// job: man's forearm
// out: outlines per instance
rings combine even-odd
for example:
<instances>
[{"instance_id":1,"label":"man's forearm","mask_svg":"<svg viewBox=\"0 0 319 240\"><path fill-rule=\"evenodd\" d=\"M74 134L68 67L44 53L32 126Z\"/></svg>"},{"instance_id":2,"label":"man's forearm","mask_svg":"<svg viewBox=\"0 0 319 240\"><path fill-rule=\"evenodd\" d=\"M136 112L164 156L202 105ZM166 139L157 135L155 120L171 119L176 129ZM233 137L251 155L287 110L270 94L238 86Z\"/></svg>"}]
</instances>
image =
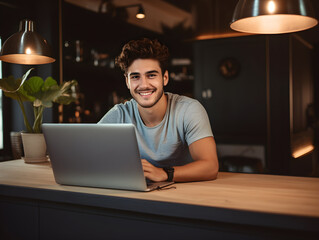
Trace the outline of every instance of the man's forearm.
<instances>
[{"instance_id":1,"label":"man's forearm","mask_svg":"<svg viewBox=\"0 0 319 240\"><path fill-rule=\"evenodd\" d=\"M195 181L212 180L216 179L218 172L218 161L197 160L191 163L187 164L183 166L175 166L174 169L174 176L173 181L176 182L184 182Z\"/></svg>"}]
</instances>

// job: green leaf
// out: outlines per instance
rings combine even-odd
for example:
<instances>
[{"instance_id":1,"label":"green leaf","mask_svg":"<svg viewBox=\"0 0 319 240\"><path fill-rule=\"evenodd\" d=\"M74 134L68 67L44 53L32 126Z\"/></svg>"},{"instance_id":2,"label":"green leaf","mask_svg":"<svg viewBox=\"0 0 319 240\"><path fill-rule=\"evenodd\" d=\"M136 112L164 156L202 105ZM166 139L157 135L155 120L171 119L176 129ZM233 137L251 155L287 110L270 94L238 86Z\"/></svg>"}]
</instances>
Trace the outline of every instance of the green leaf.
<instances>
[{"instance_id":1,"label":"green leaf","mask_svg":"<svg viewBox=\"0 0 319 240\"><path fill-rule=\"evenodd\" d=\"M0 79L0 88L5 92L16 92L20 86L22 79L16 79L12 76L10 76L7 78Z\"/></svg>"},{"instance_id":2,"label":"green leaf","mask_svg":"<svg viewBox=\"0 0 319 240\"><path fill-rule=\"evenodd\" d=\"M17 92L12 92L14 93L10 92L4 92L4 95L7 97L9 97L15 100L18 100L19 96L18 96Z\"/></svg>"},{"instance_id":3,"label":"green leaf","mask_svg":"<svg viewBox=\"0 0 319 240\"><path fill-rule=\"evenodd\" d=\"M76 99L77 98L70 96L72 95L63 95L59 97L54 101L57 103L67 105L75 101Z\"/></svg>"},{"instance_id":4,"label":"green leaf","mask_svg":"<svg viewBox=\"0 0 319 240\"><path fill-rule=\"evenodd\" d=\"M66 91L70 91L72 86L75 86L79 83L75 80L70 80L72 81L64 82L61 84L61 89L63 93L68 92Z\"/></svg>"},{"instance_id":5,"label":"green leaf","mask_svg":"<svg viewBox=\"0 0 319 240\"><path fill-rule=\"evenodd\" d=\"M42 106L46 108L51 108L53 106L53 102L51 101L42 101Z\"/></svg>"},{"instance_id":6,"label":"green leaf","mask_svg":"<svg viewBox=\"0 0 319 240\"><path fill-rule=\"evenodd\" d=\"M76 99L76 95L73 95L72 88L72 87L77 85L79 83L75 80L73 80L71 81L62 83L61 88L61 92L60 96L59 96L53 101L57 103L66 105L72 103L70 102L74 102Z\"/></svg>"},{"instance_id":7,"label":"green leaf","mask_svg":"<svg viewBox=\"0 0 319 240\"><path fill-rule=\"evenodd\" d=\"M42 90L42 86L44 85L44 82L42 78L37 76L35 76L30 78L26 81L25 82L23 86L24 90L26 91L28 95L35 96Z\"/></svg>"},{"instance_id":8,"label":"green leaf","mask_svg":"<svg viewBox=\"0 0 319 240\"><path fill-rule=\"evenodd\" d=\"M46 79L42 88L42 92L43 90L44 92L48 90L53 86L57 86L58 87L57 81L52 78L53 77L50 77L46 78Z\"/></svg>"},{"instance_id":9,"label":"green leaf","mask_svg":"<svg viewBox=\"0 0 319 240\"><path fill-rule=\"evenodd\" d=\"M48 101L37 99L33 102L33 106L35 107L39 107L50 108L53 106L53 102L52 101Z\"/></svg>"},{"instance_id":10,"label":"green leaf","mask_svg":"<svg viewBox=\"0 0 319 240\"><path fill-rule=\"evenodd\" d=\"M41 96L39 96L39 99L43 102L52 102L58 97L61 95L61 91L59 87L55 86L52 86L51 89L47 90L48 91L43 92Z\"/></svg>"},{"instance_id":11,"label":"green leaf","mask_svg":"<svg viewBox=\"0 0 319 240\"><path fill-rule=\"evenodd\" d=\"M35 97L30 95L25 91L23 87L21 87L17 92L18 95L19 93L20 98L24 103L24 101L28 101L32 102L36 99Z\"/></svg>"},{"instance_id":12,"label":"green leaf","mask_svg":"<svg viewBox=\"0 0 319 240\"><path fill-rule=\"evenodd\" d=\"M25 81L27 77L33 68L31 68L24 74L22 78L18 78L16 79L12 76L10 76L7 78L0 79L0 89L1 89L5 92L9 92L13 93L19 90Z\"/></svg>"},{"instance_id":13,"label":"green leaf","mask_svg":"<svg viewBox=\"0 0 319 240\"><path fill-rule=\"evenodd\" d=\"M27 78L30 73L34 68L32 68L28 70L22 77L22 85L23 83Z\"/></svg>"}]
</instances>

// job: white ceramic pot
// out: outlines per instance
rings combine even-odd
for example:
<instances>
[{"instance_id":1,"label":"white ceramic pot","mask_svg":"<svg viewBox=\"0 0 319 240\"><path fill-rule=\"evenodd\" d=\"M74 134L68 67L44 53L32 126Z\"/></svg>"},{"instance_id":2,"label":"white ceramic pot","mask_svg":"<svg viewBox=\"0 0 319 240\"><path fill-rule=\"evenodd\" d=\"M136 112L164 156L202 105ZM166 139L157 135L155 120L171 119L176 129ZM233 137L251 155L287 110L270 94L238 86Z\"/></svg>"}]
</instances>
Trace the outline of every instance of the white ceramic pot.
<instances>
[{"instance_id":1,"label":"white ceramic pot","mask_svg":"<svg viewBox=\"0 0 319 240\"><path fill-rule=\"evenodd\" d=\"M21 133L23 145L24 152L24 156L23 158L26 163L30 163L41 162L47 161L48 159L46 152L46 144L45 139L43 133Z\"/></svg>"}]
</instances>

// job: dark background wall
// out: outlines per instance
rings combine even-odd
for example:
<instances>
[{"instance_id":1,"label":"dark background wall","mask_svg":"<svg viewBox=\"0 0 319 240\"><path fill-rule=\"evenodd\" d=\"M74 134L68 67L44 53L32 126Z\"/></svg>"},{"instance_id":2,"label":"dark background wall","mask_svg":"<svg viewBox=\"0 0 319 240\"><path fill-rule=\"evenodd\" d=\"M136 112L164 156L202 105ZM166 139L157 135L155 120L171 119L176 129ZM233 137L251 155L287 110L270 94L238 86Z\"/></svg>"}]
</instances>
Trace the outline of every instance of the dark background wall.
<instances>
[{"instance_id":1,"label":"dark background wall","mask_svg":"<svg viewBox=\"0 0 319 240\"><path fill-rule=\"evenodd\" d=\"M196 98L200 99L208 111L214 131L215 136L220 142L229 143L264 143L266 138L266 46L265 37L261 36L255 36L251 37L244 37L210 40L206 40L195 42L195 72L196 76L195 91ZM226 66L230 64L228 71L224 74L222 68ZM205 96L205 91L211 92L210 96ZM227 72L230 72L228 77Z\"/></svg>"}]
</instances>

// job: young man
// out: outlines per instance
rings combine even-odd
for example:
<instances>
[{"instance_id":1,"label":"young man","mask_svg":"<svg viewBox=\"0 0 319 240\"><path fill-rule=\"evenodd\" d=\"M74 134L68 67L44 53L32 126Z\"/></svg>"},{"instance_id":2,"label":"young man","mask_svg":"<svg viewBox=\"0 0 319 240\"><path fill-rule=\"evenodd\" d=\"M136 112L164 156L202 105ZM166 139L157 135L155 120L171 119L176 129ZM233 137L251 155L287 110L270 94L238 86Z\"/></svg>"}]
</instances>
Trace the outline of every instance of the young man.
<instances>
[{"instance_id":1,"label":"young man","mask_svg":"<svg viewBox=\"0 0 319 240\"><path fill-rule=\"evenodd\" d=\"M101 119L99 123L132 123L136 126L137 132L137 138L145 177L153 181L170 181L181 182L207 180L211 180L217 178L218 168L218 162L215 143L206 111L198 101L187 97L169 93L164 93L164 86L168 85L169 75L167 70L168 56L169 56L167 47L160 44L157 40L144 39L140 40L133 40L124 45L121 53L116 59L116 63L124 72L127 86L133 98L133 99L123 104L117 104Z\"/></svg>"}]
</instances>

